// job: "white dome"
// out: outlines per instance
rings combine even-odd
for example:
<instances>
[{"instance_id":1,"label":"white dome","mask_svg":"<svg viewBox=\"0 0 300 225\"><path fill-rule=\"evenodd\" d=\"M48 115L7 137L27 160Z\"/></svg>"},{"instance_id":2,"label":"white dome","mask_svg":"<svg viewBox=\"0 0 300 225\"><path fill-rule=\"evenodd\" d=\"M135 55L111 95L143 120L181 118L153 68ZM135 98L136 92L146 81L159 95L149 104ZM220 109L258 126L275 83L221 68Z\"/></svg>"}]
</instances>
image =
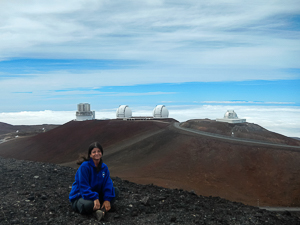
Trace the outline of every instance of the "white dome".
<instances>
[{"instance_id":1,"label":"white dome","mask_svg":"<svg viewBox=\"0 0 300 225\"><path fill-rule=\"evenodd\" d=\"M234 110L227 110L227 111L224 116L225 119L238 119L238 117L236 113L235 114Z\"/></svg>"},{"instance_id":2,"label":"white dome","mask_svg":"<svg viewBox=\"0 0 300 225\"><path fill-rule=\"evenodd\" d=\"M154 108L153 113L153 117L156 118L168 118L169 114L169 112L167 108L163 105L158 105Z\"/></svg>"},{"instance_id":3,"label":"white dome","mask_svg":"<svg viewBox=\"0 0 300 225\"><path fill-rule=\"evenodd\" d=\"M130 108L126 105L123 105L119 106L119 107L116 112L116 117L119 118L128 118L132 117L132 112Z\"/></svg>"}]
</instances>

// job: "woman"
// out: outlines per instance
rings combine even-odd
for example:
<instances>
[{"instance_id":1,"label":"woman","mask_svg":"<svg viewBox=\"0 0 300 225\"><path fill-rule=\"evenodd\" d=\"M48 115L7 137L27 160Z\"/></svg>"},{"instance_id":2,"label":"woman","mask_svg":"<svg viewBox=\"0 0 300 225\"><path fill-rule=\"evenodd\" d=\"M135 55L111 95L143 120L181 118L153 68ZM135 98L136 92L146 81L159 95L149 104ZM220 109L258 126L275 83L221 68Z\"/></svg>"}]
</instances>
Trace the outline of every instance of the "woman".
<instances>
[{"instance_id":1,"label":"woman","mask_svg":"<svg viewBox=\"0 0 300 225\"><path fill-rule=\"evenodd\" d=\"M75 182L73 183L71 191L69 195L69 199L71 203L73 209L77 212L84 214L94 213L98 221L99 221L104 217L105 213L111 209L111 205L119 194L119 190L113 187L113 183L110 177L110 174L107 165L103 163L102 159L103 153L103 148L98 142L94 142L89 146L87 158L83 157L83 161L79 162L81 165L78 169L75 176Z\"/></svg>"}]
</instances>

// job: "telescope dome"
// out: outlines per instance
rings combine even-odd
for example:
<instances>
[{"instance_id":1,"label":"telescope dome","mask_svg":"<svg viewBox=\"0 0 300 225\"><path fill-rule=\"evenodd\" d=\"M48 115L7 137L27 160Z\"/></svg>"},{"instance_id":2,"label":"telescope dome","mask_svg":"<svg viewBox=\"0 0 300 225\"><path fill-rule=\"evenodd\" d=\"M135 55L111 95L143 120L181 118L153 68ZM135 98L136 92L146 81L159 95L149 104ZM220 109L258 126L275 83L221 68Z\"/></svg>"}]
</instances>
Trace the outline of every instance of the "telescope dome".
<instances>
[{"instance_id":1,"label":"telescope dome","mask_svg":"<svg viewBox=\"0 0 300 225\"><path fill-rule=\"evenodd\" d=\"M228 111L224 114L224 118L216 119L216 121L220 122L235 123L245 123L246 121L246 119L239 119L237 115L234 111L235 110L226 110Z\"/></svg>"},{"instance_id":2,"label":"telescope dome","mask_svg":"<svg viewBox=\"0 0 300 225\"><path fill-rule=\"evenodd\" d=\"M120 105L116 112L116 117L119 118L128 118L132 117L132 112L130 108L126 105Z\"/></svg>"},{"instance_id":3,"label":"telescope dome","mask_svg":"<svg viewBox=\"0 0 300 225\"><path fill-rule=\"evenodd\" d=\"M167 108L163 105L158 105L154 108L153 113L153 118L168 118L169 114L169 112Z\"/></svg>"},{"instance_id":4,"label":"telescope dome","mask_svg":"<svg viewBox=\"0 0 300 225\"><path fill-rule=\"evenodd\" d=\"M228 110L224 115L224 119L238 119L238 117L234 110Z\"/></svg>"}]
</instances>

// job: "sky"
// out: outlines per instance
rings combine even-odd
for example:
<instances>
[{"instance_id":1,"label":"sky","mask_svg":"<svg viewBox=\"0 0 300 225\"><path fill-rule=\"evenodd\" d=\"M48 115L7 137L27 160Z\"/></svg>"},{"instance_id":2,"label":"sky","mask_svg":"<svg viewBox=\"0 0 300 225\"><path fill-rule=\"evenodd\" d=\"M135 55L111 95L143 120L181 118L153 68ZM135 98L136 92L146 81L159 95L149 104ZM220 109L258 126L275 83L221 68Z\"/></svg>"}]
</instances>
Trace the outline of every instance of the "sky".
<instances>
[{"instance_id":1,"label":"sky","mask_svg":"<svg viewBox=\"0 0 300 225\"><path fill-rule=\"evenodd\" d=\"M300 137L300 4L297 0L275 1L241 1L235 0L221 1L187 0L183 1L139 0L124 1L90 0L41 1L33 0L1 0L0 8L0 121L14 125L54 123L62 124L75 118L78 103L91 103L91 109L96 111L96 118L115 118L115 112L119 105L128 105L132 110L134 116L151 115L154 107L161 104L167 106L171 117L183 122L189 119L222 118L227 110L234 109L240 118L246 118L247 122L256 123L272 131L289 136Z\"/></svg>"}]
</instances>

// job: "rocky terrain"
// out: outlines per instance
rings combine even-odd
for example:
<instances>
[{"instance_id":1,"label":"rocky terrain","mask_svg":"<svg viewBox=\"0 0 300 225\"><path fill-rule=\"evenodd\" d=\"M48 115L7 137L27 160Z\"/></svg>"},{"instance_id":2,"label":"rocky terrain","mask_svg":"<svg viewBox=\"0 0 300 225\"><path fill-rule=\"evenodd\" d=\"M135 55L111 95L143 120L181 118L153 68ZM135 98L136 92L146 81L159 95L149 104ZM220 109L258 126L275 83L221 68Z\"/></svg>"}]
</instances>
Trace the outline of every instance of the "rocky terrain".
<instances>
[{"instance_id":1,"label":"rocky terrain","mask_svg":"<svg viewBox=\"0 0 300 225\"><path fill-rule=\"evenodd\" d=\"M104 160L109 167L112 176L140 184L154 184L162 187L175 189L176 188L194 192L199 195L221 197L232 201L241 202L248 205L272 206L300 207L300 181L299 177L300 171L300 150L293 148L271 146L230 141L200 135L184 131L173 126L175 120L169 119L167 120L133 120L129 121L121 120L107 120L71 121L46 132L34 136L19 138L0 144L0 157L68 165L76 168L76 161L80 153L86 154L87 148L92 141L99 141L104 148ZM260 136L268 137L272 133L264 129L260 129ZM281 135L276 138L283 141L290 139ZM219 129L226 131L227 127L221 128L225 123L220 123ZM255 132L247 128L249 137ZM211 127L208 123L207 128Z\"/></svg>"},{"instance_id":2,"label":"rocky terrain","mask_svg":"<svg viewBox=\"0 0 300 225\"><path fill-rule=\"evenodd\" d=\"M271 212L254 207L245 205L241 203L233 202L217 197L205 197L196 195L194 192L189 192L178 189L168 189L152 185L140 185L118 178L113 178L114 183L120 190L120 197L116 202L111 211L107 213L103 221L98 223L92 215L81 215L72 211L68 201L70 187L74 180L76 169L61 166L53 164L11 159L5 159L0 157L0 193L1 197L0 206L0 224L4 225L19 224L51 224L60 225L97 224L115 225L150 224L191 224L236 225L259 224L282 225L300 225L300 219L298 215L287 212Z\"/></svg>"}]
</instances>

